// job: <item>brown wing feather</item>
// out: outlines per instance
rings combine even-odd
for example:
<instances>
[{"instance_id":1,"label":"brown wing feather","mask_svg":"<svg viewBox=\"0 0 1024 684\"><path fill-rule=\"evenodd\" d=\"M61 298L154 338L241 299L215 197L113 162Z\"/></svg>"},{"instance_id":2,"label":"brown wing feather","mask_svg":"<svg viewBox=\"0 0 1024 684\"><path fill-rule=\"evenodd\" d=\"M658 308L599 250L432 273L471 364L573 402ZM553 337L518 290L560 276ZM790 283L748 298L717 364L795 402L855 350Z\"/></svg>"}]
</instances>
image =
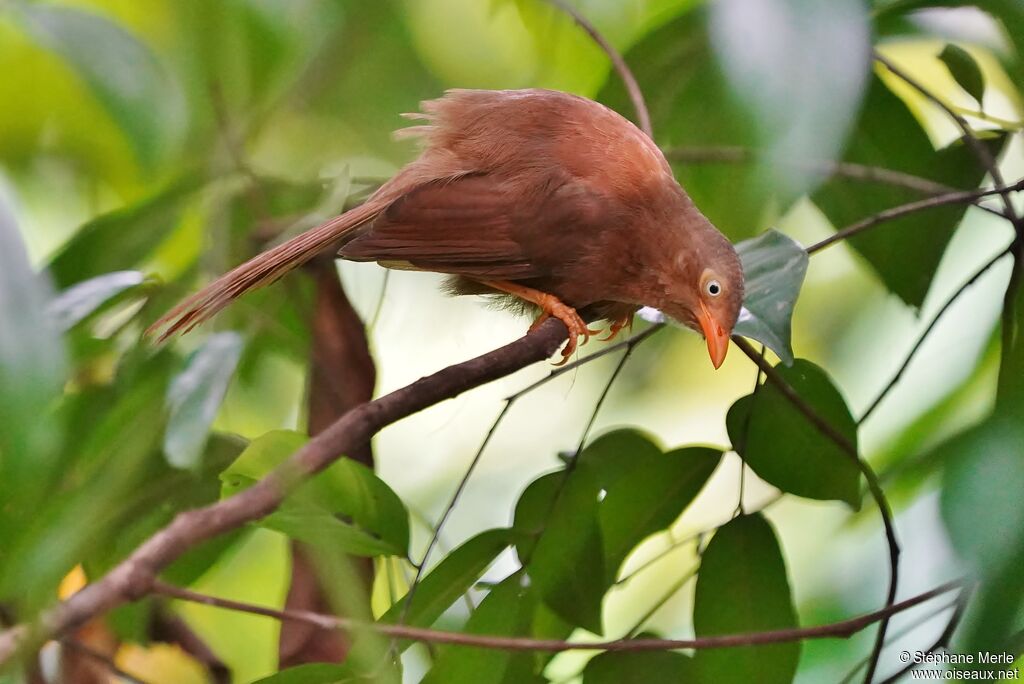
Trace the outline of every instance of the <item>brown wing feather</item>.
<instances>
[{"instance_id":1,"label":"brown wing feather","mask_svg":"<svg viewBox=\"0 0 1024 684\"><path fill-rule=\"evenodd\" d=\"M516 226L524 220L520 194L518 203L507 181L487 174L468 174L456 178L433 181L420 186L395 201L370 224L363 234L344 245L339 253L343 258L357 261L404 262L418 269L492 279L519 279L541 276L542 272L530 259L516 238Z\"/></svg>"}]
</instances>

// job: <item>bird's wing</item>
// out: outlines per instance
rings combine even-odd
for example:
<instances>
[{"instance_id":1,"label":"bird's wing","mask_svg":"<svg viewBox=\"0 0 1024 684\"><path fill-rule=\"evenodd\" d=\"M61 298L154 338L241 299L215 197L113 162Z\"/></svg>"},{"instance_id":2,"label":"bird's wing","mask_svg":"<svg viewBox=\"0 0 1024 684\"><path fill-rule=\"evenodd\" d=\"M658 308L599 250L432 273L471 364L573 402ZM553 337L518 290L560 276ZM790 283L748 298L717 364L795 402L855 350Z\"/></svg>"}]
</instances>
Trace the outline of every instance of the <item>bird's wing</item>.
<instances>
[{"instance_id":1,"label":"bird's wing","mask_svg":"<svg viewBox=\"0 0 1024 684\"><path fill-rule=\"evenodd\" d=\"M477 173L425 183L400 197L374 220L361 235L343 246L339 253L345 259L380 262L388 266L410 268L491 280L517 280L549 275L550 261L536 246L536 242L551 231L564 232L575 222L584 222L596 215L596 200L571 183L550 179L548 183L523 183L483 173Z\"/></svg>"}]
</instances>

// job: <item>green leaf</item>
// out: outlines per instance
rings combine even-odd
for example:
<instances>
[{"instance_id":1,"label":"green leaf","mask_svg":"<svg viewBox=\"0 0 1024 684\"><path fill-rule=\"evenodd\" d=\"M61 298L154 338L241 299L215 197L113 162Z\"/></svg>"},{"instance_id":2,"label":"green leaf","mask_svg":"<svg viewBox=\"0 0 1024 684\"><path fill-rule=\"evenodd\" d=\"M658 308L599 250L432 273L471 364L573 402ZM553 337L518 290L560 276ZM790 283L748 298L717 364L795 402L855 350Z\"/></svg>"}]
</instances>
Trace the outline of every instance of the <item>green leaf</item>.
<instances>
[{"instance_id":1,"label":"green leaf","mask_svg":"<svg viewBox=\"0 0 1024 684\"><path fill-rule=\"evenodd\" d=\"M519 498L515 507L513 528L515 536L515 549L521 564L528 565L538 540L546 525L555 499L564 479L564 471L557 471L540 476L528 485Z\"/></svg>"},{"instance_id":2,"label":"green leaf","mask_svg":"<svg viewBox=\"0 0 1024 684\"><path fill-rule=\"evenodd\" d=\"M808 255L800 244L778 231L770 230L757 237L740 243L736 247L743 266L745 286L743 309L732 333L760 341L777 354L784 364L791 365L794 359L791 343L791 325L793 311L807 270Z\"/></svg>"},{"instance_id":3,"label":"green leaf","mask_svg":"<svg viewBox=\"0 0 1024 684\"><path fill-rule=\"evenodd\" d=\"M58 54L75 70L133 145L138 160L144 168L151 168L165 156L178 141L186 122L185 100L180 85L158 61L149 48L124 29L100 15L70 7L36 3L22 3L15 5L28 33L42 45Z\"/></svg>"},{"instance_id":4,"label":"green leaf","mask_svg":"<svg viewBox=\"0 0 1024 684\"><path fill-rule=\"evenodd\" d=\"M755 148L760 140L748 114L738 103L712 51L705 7L696 7L653 31L629 50L624 57L633 70L649 106L656 141L665 149L677 177L700 209L717 227L734 240L751 236L770 225L774 215L773 198L778 187L771 176L762 173L755 165L690 163L673 157L671 149L683 147L736 146ZM596 98L627 117L632 116L632 104L617 74L611 73ZM742 188L743 192L723 192L723 188Z\"/></svg>"},{"instance_id":5,"label":"green leaf","mask_svg":"<svg viewBox=\"0 0 1024 684\"><path fill-rule=\"evenodd\" d=\"M491 529L472 537L450 553L423 578L413 597L411 606L405 611L406 597L397 602L380 618L380 622L397 623L404 616L404 624L428 628L479 579L500 553L512 543L512 529Z\"/></svg>"},{"instance_id":6,"label":"green leaf","mask_svg":"<svg viewBox=\"0 0 1024 684\"><path fill-rule=\"evenodd\" d=\"M532 552L528 568L531 581L546 604L563 619L597 634L602 632L601 605L605 588L605 570L598 510L599 480L585 462L581 462L565 479L550 509L545 528Z\"/></svg>"},{"instance_id":7,"label":"green leaf","mask_svg":"<svg viewBox=\"0 0 1024 684\"><path fill-rule=\"evenodd\" d=\"M406 556L409 536L408 513L398 496L369 469L347 458L342 458L298 487L277 511L261 521L262 525L315 545L336 546L354 554L365 555L387 554ZM221 474L223 498L252 485L282 463L308 441L307 437L296 432L280 430L270 432L253 441L237 460Z\"/></svg>"},{"instance_id":8,"label":"green leaf","mask_svg":"<svg viewBox=\"0 0 1024 684\"><path fill-rule=\"evenodd\" d=\"M30 511L38 502L42 484L50 481L54 474L50 471L59 441L59 432L54 424L51 408L61 393L65 377L66 359L58 328L47 312L52 291L47 278L33 272L16 224L0 193L0 502L0 524L5 512Z\"/></svg>"},{"instance_id":9,"label":"green leaf","mask_svg":"<svg viewBox=\"0 0 1024 684\"><path fill-rule=\"evenodd\" d=\"M977 188L986 173L970 150L959 141L940 151L935 151L927 135L899 98L889 91L876 76L872 81L854 132L848 143L844 161L888 168L921 177L952 188L970 189ZM911 306L918 307L922 304L940 260L953 233L966 212L967 204L945 206L914 213L851 237L847 242L867 260L889 290ZM811 198L836 228L845 227L886 209L922 199L920 192L888 184L867 184L836 178L823 185ZM1007 138L997 137L983 141L995 156Z\"/></svg>"},{"instance_id":10,"label":"green leaf","mask_svg":"<svg viewBox=\"0 0 1024 684\"><path fill-rule=\"evenodd\" d=\"M697 681L697 674L692 658L681 653L670 651L653 651L649 652L604 652L591 659L587 664L583 672L583 684L674 684Z\"/></svg>"},{"instance_id":11,"label":"green leaf","mask_svg":"<svg viewBox=\"0 0 1024 684\"><path fill-rule=\"evenodd\" d=\"M824 434L770 382L766 382L753 394L739 399L730 409L725 422L734 447L758 476L785 492L814 499L839 499L856 509L860 506L859 469L852 456ZM797 359L791 367L775 366L779 374L817 414L855 446L857 442L856 424L842 396L822 369L807 360Z\"/></svg>"},{"instance_id":12,"label":"green leaf","mask_svg":"<svg viewBox=\"0 0 1024 684\"><path fill-rule=\"evenodd\" d=\"M61 331L67 331L94 314L116 298L135 289L145 281L145 276L139 271L118 271L98 276L69 287L54 298L47 307L47 311Z\"/></svg>"},{"instance_id":13,"label":"green leaf","mask_svg":"<svg viewBox=\"0 0 1024 684\"><path fill-rule=\"evenodd\" d=\"M422 684L446 684L454 682L471 682L475 684L517 684L528 680L533 671L533 654L527 651L512 651L454 646L440 647L432 668ZM536 598L528 587L523 586L521 573L517 572L494 587L471 615L462 632L466 634L500 636L522 636L526 634L533 616Z\"/></svg>"},{"instance_id":14,"label":"green leaf","mask_svg":"<svg viewBox=\"0 0 1024 684\"><path fill-rule=\"evenodd\" d=\"M947 43L938 57L946 67L958 85L974 98L978 104L979 110L982 109L985 86L983 73L970 53L955 44Z\"/></svg>"},{"instance_id":15,"label":"green leaf","mask_svg":"<svg viewBox=\"0 0 1024 684\"><path fill-rule=\"evenodd\" d=\"M696 497L719 464L722 454L720 450L704 447L678 449L656 457L633 462L633 467L628 473L605 485L606 495L599 505L599 517L604 550L604 561L608 585L615 580L620 566L634 547L650 535L666 528L676 520Z\"/></svg>"},{"instance_id":16,"label":"green leaf","mask_svg":"<svg viewBox=\"0 0 1024 684\"><path fill-rule=\"evenodd\" d=\"M717 531L703 554L695 591L694 606L694 629L697 638L792 628L798 625L782 553L772 528L760 514L737 517ZM757 682L761 684L782 684L793 680L799 659L800 642L792 642L763 646L698 650L695 661L702 682L724 684Z\"/></svg>"},{"instance_id":17,"label":"green leaf","mask_svg":"<svg viewBox=\"0 0 1024 684\"><path fill-rule=\"evenodd\" d=\"M1019 415L1024 412L1024 286L1018 280L1015 291L1007 292L1008 301L1004 301L1004 313L1003 324L1006 328L1001 331L1001 339L1000 360L996 400L998 409ZM1014 268L1018 270L1018 274L1024 274L1024 263L1014 263Z\"/></svg>"},{"instance_id":18,"label":"green leaf","mask_svg":"<svg viewBox=\"0 0 1024 684\"><path fill-rule=\"evenodd\" d=\"M67 288L82 281L112 272L139 266L177 226L184 204L206 181L200 173L191 172L185 174L177 181L142 201L97 217L84 224L51 260L48 269L59 288Z\"/></svg>"},{"instance_id":19,"label":"green leaf","mask_svg":"<svg viewBox=\"0 0 1024 684\"><path fill-rule=\"evenodd\" d=\"M1024 559L1024 500L1020 495L1024 488L1024 462L1021 458L1021 446L1024 442L1024 429L1019 420L1019 413L1004 412L941 445L934 457L947 463L943 476L941 496L941 512L952 543L959 555L966 559L980 585L972 594L972 607L959 631L960 637L956 652L1000 652L1010 649L1012 634L1020 628L1019 615L1024 606L1024 580L1020 572Z\"/></svg>"},{"instance_id":20,"label":"green leaf","mask_svg":"<svg viewBox=\"0 0 1024 684\"><path fill-rule=\"evenodd\" d=\"M338 665L329 663L309 663L288 668L267 677L257 680L252 684L379 684L383 681L392 681L380 678L377 673L357 673L347 664Z\"/></svg>"},{"instance_id":21,"label":"green leaf","mask_svg":"<svg viewBox=\"0 0 1024 684\"><path fill-rule=\"evenodd\" d=\"M167 403L169 414L168 426L164 436L163 447L168 463L174 467L184 469L194 469L200 465L199 458L204 449L210 428L219 410L234 374L243 346L242 338L235 333L225 332L213 335L190 357L185 367L173 380L168 390Z\"/></svg>"},{"instance_id":22,"label":"green leaf","mask_svg":"<svg viewBox=\"0 0 1024 684\"><path fill-rule=\"evenodd\" d=\"M639 463L646 463L662 456L663 452L651 435L633 428L622 428L602 434L585 447L581 458L596 475L603 487L607 488L621 477L636 469Z\"/></svg>"}]
</instances>

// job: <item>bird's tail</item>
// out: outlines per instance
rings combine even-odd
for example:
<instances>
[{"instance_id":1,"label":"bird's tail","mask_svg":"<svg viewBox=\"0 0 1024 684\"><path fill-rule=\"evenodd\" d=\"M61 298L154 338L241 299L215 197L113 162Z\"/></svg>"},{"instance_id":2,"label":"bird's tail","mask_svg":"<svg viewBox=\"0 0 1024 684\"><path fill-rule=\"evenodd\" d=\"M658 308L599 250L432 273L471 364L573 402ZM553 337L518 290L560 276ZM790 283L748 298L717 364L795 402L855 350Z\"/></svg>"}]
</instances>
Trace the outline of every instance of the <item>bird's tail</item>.
<instances>
[{"instance_id":1,"label":"bird's tail","mask_svg":"<svg viewBox=\"0 0 1024 684\"><path fill-rule=\"evenodd\" d=\"M347 233L374 218L384 207L384 202L372 200L295 237L253 258L220 277L197 293L178 304L147 329L146 335L157 335L160 342L179 332L186 332L206 321L244 293L271 283L323 252L337 242Z\"/></svg>"}]
</instances>

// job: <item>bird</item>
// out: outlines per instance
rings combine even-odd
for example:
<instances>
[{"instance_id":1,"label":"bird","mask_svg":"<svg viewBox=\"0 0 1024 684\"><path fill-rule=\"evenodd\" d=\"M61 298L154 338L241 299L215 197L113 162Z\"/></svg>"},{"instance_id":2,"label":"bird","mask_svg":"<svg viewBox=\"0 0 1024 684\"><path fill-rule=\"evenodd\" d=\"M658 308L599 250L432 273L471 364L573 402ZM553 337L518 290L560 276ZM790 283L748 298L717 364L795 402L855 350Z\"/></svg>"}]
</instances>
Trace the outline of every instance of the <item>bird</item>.
<instances>
[{"instance_id":1,"label":"bird","mask_svg":"<svg viewBox=\"0 0 1024 684\"><path fill-rule=\"evenodd\" d=\"M452 89L439 98L422 102L419 112L402 115L415 123L395 132L396 139L415 139L421 153L374 192L364 203L245 262L172 308L148 330L162 340L201 324L244 293L269 283L333 248L341 259L377 263L388 268L447 273L449 291L459 295L490 295L537 313L531 331L551 316L563 321L569 334L562 352L563 364L595 331L586 321L608 320L608 340L629 325L639 307L649 306L704 335L713 367L722 366L743 299L742 265L732 244L700 211L675 178L663 154L651 138L614 110L585 97L547 89L497 90Z\"/></svg>"}]
</instances>

